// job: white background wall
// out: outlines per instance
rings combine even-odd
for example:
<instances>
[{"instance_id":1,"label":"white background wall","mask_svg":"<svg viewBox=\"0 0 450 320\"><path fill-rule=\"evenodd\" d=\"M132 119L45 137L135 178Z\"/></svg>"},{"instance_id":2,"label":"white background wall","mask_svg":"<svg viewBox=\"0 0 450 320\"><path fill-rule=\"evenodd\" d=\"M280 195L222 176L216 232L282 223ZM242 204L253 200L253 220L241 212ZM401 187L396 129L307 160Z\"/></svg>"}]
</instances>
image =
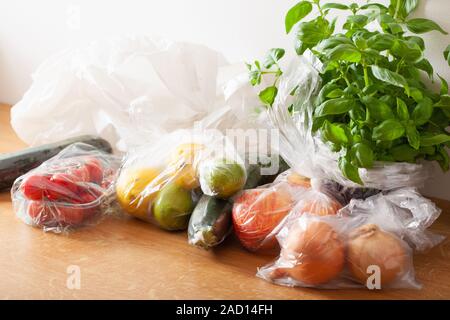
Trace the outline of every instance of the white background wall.
<instances>
[{"instance_id":1,"label":"white background wall","mask_svg":"<svg viewBox=\"0 0 450 320\"><path fill-rule=\"evenodd\" d=\"M31 83L30 74L45 58L62 49L72 46L79 46L93 40L120 34L153 34L177 40L186 40L201 43L223 52L231 62L254 59L262 56L269 47L279 47L292 48L291 39L284 34L284 14L297 1L293 0L95 0L0 0L0 101L13 104L19 100ZM450 70L443 59L442 51L450 42L450 37L433 32L425 37L429 40L427 54L439 73L450 80ZM450 32L450 0L423 0L418 14L435 20ZM426 193L450 199L450 174L442 175L430 182L426 189ZM351 1L335 0L334 2L347 3Z\"/></svg>"}]
</instances>

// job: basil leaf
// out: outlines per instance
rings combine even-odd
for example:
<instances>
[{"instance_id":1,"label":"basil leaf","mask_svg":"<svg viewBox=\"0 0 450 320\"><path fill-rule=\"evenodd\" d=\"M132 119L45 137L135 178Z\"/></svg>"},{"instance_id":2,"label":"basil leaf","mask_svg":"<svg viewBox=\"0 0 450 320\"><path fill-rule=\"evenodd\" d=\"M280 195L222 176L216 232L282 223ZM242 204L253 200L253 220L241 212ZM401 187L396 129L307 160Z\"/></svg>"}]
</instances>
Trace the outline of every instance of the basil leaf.
<instances>
[{"instance_id":1,"label":"basil leaf","mask_svg":"<svg viewBox=\"0 0 450 320\"><path fill-rule=\"evenodd\" d=\"M373 9L377 9L381 11L382 12L387 12L388 10L389 9L385 6L381 4L375 3L369 3L360 7L361 10Z\"/></svg>"},{"instance_id":2,"label":"basil leaf","mask_svg":"<svg viewBox=\"0 0 450 320\"><path fill-rule=\"evenodd\" d=\"M286 15L285 20L285 25L286 33L288 34L292 30L293 26L308 15L312 10L312 4L308 1L301 1L291 8Z\"/></svg>"},{"instance_id":3,"label":"basil leaf","mask_svg":"<svg viewBox=\"0 0 450 320\"><path fill-rule=\"evenodd\" d=\"M435 136L429 135L421 136L420 140L420 144L422 147L426 147L438 145L450 142L450 135L444 134L439 134L437 135L433 135Z\"/></svg>"},{"instance_id":4,"label":"basil leaf","mask_svg":"<svg viewBox=\"0 0 450 320\"><path fill-rule=\"evenodd\" d=\"M278 91L277 87L273 86L271 86L266 88L259 93L259 97L262 102L267 105L272 106Z\"/></svg>"},{"instance_id":5,"label":"basil leaf","mask_svg":"<svg viewBox=\"0 0 450 320\"><path fill-rule=\"evenodd\" d=\"M338 88L336 89L335 89L326 95L326 97L332 99L342 97L342 96L344 93L344 91L342 89Z\"/></svg>"},{"instance_id":6,"label":"basil leaf","mask_svg":"<svg viewBox=\"0 0 450 320\"><path fill-rule=\"evenodd\" d=\"M410 42L399 39L396 39L393 43L392 47L391 48L391 53L396 56L402 58L406 61L411 62L415 62L419 61L423 58L423 54L422 50L417 43Z\"/></svg>"},{"instance_id":7,"label":"basil leaf","mask_svg":"<svg viewBox=\"0 0 450 320\"><path fill-rule=\"evenodd\" d=\"M367 44L370 48L380 51L388 50L392 48L393 44L396 39L396 37L390 34L385 34L379 33L369 38Z\"/></svg>"},{"instance_id":8,"label":"basil leaf","mask_svg":"<svg viewBox=\"0 0 450 320\"><path fill-rule=\"evenodd\" d=\"M441 83L441 87L440 91L441 95L447 95L449 92L449 87L447 81L442 77L438 74L438 76L440 79Z\"/></svg>"},{"instance_id":9,"label":"basil leaf","mask_svg":"<svg viewBox=\"0 0 450 320\"><path fill-rule=\"evenodd\" d=\"M342 114L350 111L355 105L355 101L354 99L342 98L336 98L338 99L334 99L328 100L326 101L316 108L315 112L315 116L320 117L321 117L329 115L333 115Z\"/></svg>"},{"instance_id":10,"label":"basil leaf","mask_svg":"<svg viewBox=\"0 0 450 320\"><path fill-rule=\"evenodd\" d=\"M450 67L450 45L445 49L444 53L444 57L448 63Z\"/></svg>"},{"instance_id":11,"label":"basil leaf","mask_svg":"<svg viewBox=\"0 0 450 320\"><path fill-rule=\"evenodd\" d=\"M407 36L409 37L405 37L405 41L406 40L410 43L414 43L418 45L421 49L423 52L425 49L425 44L424 40L420 37L416 36Z\"/></svg>"},{"instance_id":12,"label":"basil leaf","mask_svg":"<svg viewBox=\"0 0 450 320\"><path fill-rule=\"evenodd\" d=\"M344 36L339 35L339 36L332 37L321 41L317 48L318 51L326 51L330 49L332 49L339 45L344 44L346 44L353 45L352 41L348 38Z\"/></svg>"},{"instance_id":13,"label":"basil leaf","mask_svg":"<svg viewBox=\"0 0 450 320\"><path fill-rule=\"evenodd\" d=\"M434 106L438 108L446 109L450 108L450 95L446 94L444 95L442 95L440 101L435 104Z\"/></svg>"},{"instance_id":14,"label":"basil leaf","mask_svg":"<svg viewBox=\"0 0 450 320\"><path fill-rule=\"evenodd\" d=\"M373 129L373 134L372 136L374 140L387 141L392 141L399 138L403 136L405 132L405 128L404 127L398 120L392 119L388 119L383 122L378 126Z\"/></svg>"},{"instance_id":15,"label":"basil leaf","mask_svg":"<svg viewBox=\"0 0 450 320\"><path fill-rule=\"evenodd\" d=\"M264 67L268 69L269 69L274 65L279 62L279 61L285 54L285 50L281 48L272 48L274 49L270 49L269 53L267 55L264 63Z\"/></svg>"},{"instance_id":16,"label":"basil leaf","mask_svg":"<svg viewBox=\"0 0 450 320\"><path fill-rule=\"evenodd\" d=\"M336 47L327 55L328 59L333 60L352 62L353 62L357 63L361 61L361 53L355 46L347 44L341 44Z\"/></svg>"},{"instance_id":17,"label":"basil leaf","mask_svg":"<svg viewBox=\"0 0 450 320\"><path fill-rule=\"evenodd\" d=\"M365 168L370 168L373 166L374 156L372 148L366 144L362 143L357 143L352 147L351 152L352 155L358 167Z\"/></svg>"},{"instance_id":18,"label":"basil leaf","mask_svg":"<svg viewBox=\"0 0 450 320\"><path fill-rule=\"evenodd\" d=\"M371 67L372 72L375 78L379 80L384 81L392 85L404 88L408 96L410 94L409 87L409 86L405 78L401 75L388 69L382 68L375 65Z\"/></svg>"},{"instance_id":19,"label":"basil leaf","mask_svg":"<svg viewBox=\"0 0 450 320\"><path fill-rule=\"evenodd\" d=\"M418 150L420 147L420 135L415 126L413 125L408 125L406 128L406 133L409 145L416 150Z\"/></svg>"},{"instance_id":20,"label":"basil leaf","mask_svg":"<svg viewBox=\"0 0 450 320\"><path fill-rule=\"evenodd\" d=\"M394 17L395 13L400 19L404 19L406 18L417 8L419 0L391 0L390 12Z\"/></svg>"},{"instance_id":21,"label":"basil leaf","mask_svg":"<svg viewBox=\"0 0 450 320\"><path fill-rule=\"evenodd\" d=\"M424 98L422 101L417 104L412 113L412 119L416 125L416 126L420 126L428 122L430 119L433 113L433 104L432 100L428 98Z\"/></svg>"},{"instance_id":22,"label":"basil leaf","mask_svg":"<svg viewBox=\"0 0 450 320\"><path fill-rule=\"evenodd\" d=\"M434 72L433 67L430 62L426 59L422 59L414 65L417 68L426 72L429 77L429 78L433 78L433 76Z\"/></svg>"},{"instance_id":23,"label":"basil leaf","mask_svg":"<svg viewBox=\"0 0 450 320\"><path fill-rule=\"evenodd\" d=\"M406 104L402 99L398 98L397 99L397 114L400 120L404 121L408 121L410 117L408 108Z\"/></svg>"},{"instance_id":24,"label":"basil leaf","mask_svg":"<svg viewBox=\"0 0 450 320\"><path fill-rule=\"evenodd\" d=\"M444 172L449 170L450 166L450 158L448 154L448 153L444 147L440 148L439 147L438 153L441 157L441 158L438 162Z\"/></svg>"},{"instance_id":25,"label":"basil leaf","mask_svg":"<svg viewBox=\"0 0 450 320\"><path fill-rule=\"evenodd\" d=\"M342 126L337 125L333 124L328 121L325 121L322 127L321 133L325 141L328 141L338 145L347 145L350 141L351 136L348 131Z\"/></svg>"},{"instance_id":26,"label":"basil leaf","mask_svg":"<svg viewBox=\"0 0 450 320\"><path fill-rule=\"evenodd\" d=\"M419 0L405 0L404 3L404 8L406 15L405 17L409 16L417 7L419 3Z\"/></svg>"},{"instance_id":27,"label":"basil leaf","mask_svg":"<svg viewBox=\"0 0 450 320\"><path fill-rule=\"evenodd\" d=\"M391 108L385 103L373 97L369 96L365 96L361 98L361 100L368 109L371 117L372 118L376 120L381 121L394 118L395 117L393 112Z\"/></svg>"},{"instance_id":28,"label":"basil leaf","mask_svg":"<svg viewBox=\"0 0 450 320\"><path fill-rule=\"evenodd\" d=\"M339 167L344 176L348 179L352 181L361 185L363 185L363 183L360 177L359 172L357 167L351 164L351 162L344 157L339 158Z\"/></svg>"},{"instance_id":29,"label":"basil leaf","mask_svg":"<svg viewBox=\"0 0 450 320\"><path fill-rule=\"evenodd\" d=\"M446 31L441 28L438 24L431 20L423 18L417 18L415 19L407 20L406 25L408 29L408 30L414 33L419 34L426 33L432 31L438 31L446 35L448 34Z\"/></svg>"},{"instance_id":30,"label":"basil leaf","mask_svg":"<svg viewBox=\"0 0 450 320\"><path fill-rule=\"evenodd\" d=\"M395 161L404 162L415 162L416 157L419 155L419 151L412 148L408 145L407 144L403 144L403 145L396 146L391 149L391 153L394 158Z\"/></svg>"},{"instance_id":31,"label":"basil leaf","mask_svg":"<svg viewBox=\"0 0 450 320\"><path fill-rule=\"evenodd\" d=\"M326 20L321 17L316 19L308 22L304 22L300 23L298 28L297 37L296 50L298 54L302 54L306 49L310 49L314 47L323 40L328 38L334 32L334 27Z\"/></svg>"},{"instance_id":32,"label":"basil leaf","mask_svg":"<svg viewBox=\"0 0 450 320\"><path fill-rule=\"evenodd\" d=\"M346 22L343 26L343 29L348 30L356 29L360 29L364 27L369 21L369 20L368 16L364 15L349 15Z\"/></svg>"},{"instance_id":33,"label":"basil leaf","mask_svg":"<svg viewBox=\"0 0 450 320\"><path fill-rule=\"evenodd\" d=\"M337 3L327 3L322 6L322 10L334 9L343 10L347 10L350 8L346 5Z\"/></svg>"}]
</instances>

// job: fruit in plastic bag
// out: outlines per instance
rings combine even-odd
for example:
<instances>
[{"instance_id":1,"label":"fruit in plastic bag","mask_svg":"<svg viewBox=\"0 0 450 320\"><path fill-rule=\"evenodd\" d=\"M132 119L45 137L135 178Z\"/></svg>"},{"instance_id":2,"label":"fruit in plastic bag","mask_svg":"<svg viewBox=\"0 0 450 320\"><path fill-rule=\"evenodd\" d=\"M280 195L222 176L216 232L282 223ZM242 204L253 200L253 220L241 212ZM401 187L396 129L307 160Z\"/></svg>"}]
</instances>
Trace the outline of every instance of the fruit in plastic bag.
<instances>
[{"instance_id":1,"label":"fruit in plastic bag","mask_svg":"<svg viewBox=\"0 0 450 320\"><path fill-rule=\"evenodd\" d=\"M297 173L292 171L291 173L290 171L286 178L289 183L293 185L301 186L306 188L310 188L311 187L311 183L309 178L303 176Z\"/></svg>"},{"instance_id":2,"label":"fruit in plastic bag","mask_svg":"<svg viewBox=\"0 0 450 320\"><path fill-rule=\"evenodd\" d=\"M16 180L11 191L14 208L17 214L25 223L42 228L46 231L60 232L86 225L93 222L104 213L109 212L112 207L109 202L113 193L113 182L121 159L98 150L93 146L82 143L76 143L67 147L55 156Z\"/></svg>"},{"instance_id":3,"label":"fruit in plastic bag","mask_svg":"<svg viewBox=\"0 0 450 320\"><path fill-rule=\"evenodd\" d=\"M296 216L300 215L304 213L308 213L319 216L336 215L339 209L343 208L338 202L324 194L320 192L313 189L311 189L302 194L300 199L295 206L292 213Z\"/></svg>"},{"instance_id":4,"label":"fruit in plastic bag","mask_svg":"<svg viewBox=\"0 0 450 320\"><path fill-rule=\"evenodd\" d=\"M200 181L202 190L206 195L215 196L219 198L229 198L243 188L246 182L246 173L244 167L240 164L234 161L221 158L217 159L206 160L201 166L200 171Z\"/></svg>"},{"instance_id":5,"label":"fruit in plastic bag","mask_svg":"<svg viewBox=\"0 0 450 320\"><path fill-rule=\"evenodd\" d=\"M128 214L149 222L151 215L151 206L157 194L158 184L155 180L160 175L160 170L153 168L128 168L121 171L116 183L116 193L118 201L121 206ZM149 188L148 186L153 183L154 188Z\"/></svg>"},{"instance_id":6,"label":"fruit in plastic bag","mask_svg":"<svg viewBox=\"0 0 450 320\"><path fill-rule=\"evenodd\" d=\"M402 240L399 239L391 233L382 231L376 224L366 224L351 232L349 236L348 249L348 263L351 274L358 282L365 285L368 277L371 276L367 272L369 266L376 266L380 269L381 283L382 286L389 284L404 274L407 269L408 258L408 254Z\"/></svg>"},{"instance_id":7,"label":"fruit in plastic bag","mask_svg":"<svg viewBox=\"0 0 450 320\"><path fill-rule=\"evenodd\" d=\"M174 167L175 179L178 184L186 189L191 190L196 188L200 186L197 170L197 163L199 160L199 153L206 148L203 144L189 143L185 143L180 145L175 149L170 158L169 166Z\"/></svg>"},{"instance_id":8,"label":"fruit in plastic bag","mask_svg":"<svg viewBox=\"0 0 450 320\"><path fill-rule=\"evenodd\" d=\"M164 186L155 199L153 206L153 218L161 228L172 231L179 230L183 230L187 228L190 216L194 208L194 203L191 196L191 192L174 183L169 183Z\"/></svg>"},{"instance_id":9,"label":"fruit in plastic bag","mask_svg":"<svg viewBox=\"0 0 450 320\"><path fill-rule=\"evenodd\" d=\"M289 265L289 267L275 268L269 276L273 279L277 279L283 277L290 277L306 285L318 285L326 283L337 277L343 269L345 264L345 255L344 244L335 230L329 224L319 221L309 221L305 224L296 224L290 229L285 243L282 247L280 255L281 265Z\"/></svg>"},{"instance_id":10,"label":"fruit in plastic bag","mask_svg":"<svg viewBox=\"0 0 450 320\"><path fill-rule=\"evenodd\" d=\"M218 245L223 241L229 232L231 225L231 205L228 201L212 197L207 195L203 195L197 204L190 218L188 232L189 243L193 245L206 249L208 249Z\"/></svg>"},{"instance_id":11,"label":"fruit in plastic bag","mask_svg":"<svg viewBox=\"0 0 450 320\"><path fill-rule=\"evenodd\" d=\"M277 243L275 238L262 244L266 238L291 210L294 204L294 200L287 186L281 184L271 188L267 188L244 190L234 201L232 214L234 229L237 236L244 247L251 251L263 250L269 250L277 247Z\"/></svg>"}]
</instances>

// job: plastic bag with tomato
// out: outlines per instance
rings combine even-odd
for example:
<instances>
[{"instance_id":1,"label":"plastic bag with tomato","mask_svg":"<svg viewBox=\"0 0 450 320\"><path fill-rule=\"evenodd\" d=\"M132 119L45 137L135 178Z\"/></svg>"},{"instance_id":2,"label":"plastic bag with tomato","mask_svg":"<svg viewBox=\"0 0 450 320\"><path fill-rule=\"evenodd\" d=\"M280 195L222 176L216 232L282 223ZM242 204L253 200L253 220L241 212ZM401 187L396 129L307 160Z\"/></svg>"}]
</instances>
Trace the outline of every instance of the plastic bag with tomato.
<instances>
[{"instance_id":1,"label":"plastic bag with tomato","mask_svg":"<svg viewBox=\"0 0 450 320\"><path fill-rule=\"evenodd\" d=\"M295 287L311 287L327 289L362 288L374 289L395 288L402 288L421 289L420 285L415 278L413 262L413 250L403 238L401 232L402 226L398 225L395 229L387 228L382 219L375 221L371 220L368 215L359 215L352 217L345 217L334 215L323 216L306 213L284 225L277 236L281 249L280 254L276 261L258 269L257 276L271 282L281 285Z\"/></svg>"},{"instance_id":2,"label":"plastic bag with tomato","mask_svg":"<svg viewBox=\"0 0 450 320\"><path fill-rule=\"evenodd\" d=\"M219 131L187 130L179 130L160 137L157 143L145 144L129 152L121 169L116 185L117 198L122 208L131 215L145 221L155 224L165 230L183 230L187 228L190 216L200 196L204 194L222 199L228 199L243 188L246 182L247 176L244 162L230 142Z\"/></svg>"},{"instance_id":3,"label":"plastic bag with tomato","mask_svg":"<svg viewBox=\"0 0 450 320\"><path fill-rule=\"evenodd\" d=\"M275 238L277 227L289 214L296 206L297 203L310 188L310 180L293 172L288 170L277 177L273 183L265 185L255 189L244 190L234 197L232 215L234 230L241 243L246 249L263 253L272 253L279 249ZM312 201L309 205L315 205Z\"/></svg>"},{"instance_id":4,"label":"plastic bag with tomato","mask_svg":"<svg viewBox=\"0 0 450 320\"><path fill-rule=\"evenodd\" d=\"M82 143L75 143L64 149L55 156L16 180L11 190L13 205L17 216L27 224L58 233L97 222L103 216L114 209L113 203L114 197L113 186L117 171L120 165L120 158L103 152L90 145Z\"/></svg>"}]
</instances>

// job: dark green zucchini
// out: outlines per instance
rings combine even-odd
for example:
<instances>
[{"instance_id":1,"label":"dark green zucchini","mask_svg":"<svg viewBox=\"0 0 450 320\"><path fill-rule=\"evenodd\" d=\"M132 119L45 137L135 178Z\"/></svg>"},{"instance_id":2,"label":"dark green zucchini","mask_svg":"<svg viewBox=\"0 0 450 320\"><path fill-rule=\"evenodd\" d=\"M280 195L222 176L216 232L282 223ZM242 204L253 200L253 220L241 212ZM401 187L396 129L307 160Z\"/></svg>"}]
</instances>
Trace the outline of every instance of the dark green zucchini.
<instances>
[{"instance_id":1,"label":"dark green zucchini","mask_svg":"<svg viewBox=\"0 0 450 320\"><path fill-rule=\"evenodd\" d=\"M289 167L283 159L282 157L278 156L278 170L275 174L271 175L262 175L262 169L270 167L272 165L270 156L258 156L258 164L249 164L249 156L247 153L246 158L247 180L244 189L252 189L265 184L272 183L279 174L289 169Z\"/></svg>"},{"instance_id":2,"label":"dark green zucchini","mask_svg":"<svg viewBox=\"0 0 450 320\"><path fill-rule=\"evenodd\" d=\"M188 230L188 238L190 244L206 249L208 249L218 245L223 241L229 232L231 227L231 212L232 206L228 201L205 195L203 195L196 206L190 218Z\"/></svg>"},{"instance_id":3,"label":"dark green zucchini","mask_svg":"<svg viewBox=\"0 0 450 320\"><path fill-rule=\"evenodd\" d=\"M0 190L9 189L18 177L37 167L45 161L58 154L61 150L74 143L81 142L91 145L100 150L108 153L112 153L111 145L105 140L95 136L86 135L72 138L61 141L55 143L47 144L35 147L31 147L17 152L4 154L0 155Z\"/></svg>"}]
</instances>

